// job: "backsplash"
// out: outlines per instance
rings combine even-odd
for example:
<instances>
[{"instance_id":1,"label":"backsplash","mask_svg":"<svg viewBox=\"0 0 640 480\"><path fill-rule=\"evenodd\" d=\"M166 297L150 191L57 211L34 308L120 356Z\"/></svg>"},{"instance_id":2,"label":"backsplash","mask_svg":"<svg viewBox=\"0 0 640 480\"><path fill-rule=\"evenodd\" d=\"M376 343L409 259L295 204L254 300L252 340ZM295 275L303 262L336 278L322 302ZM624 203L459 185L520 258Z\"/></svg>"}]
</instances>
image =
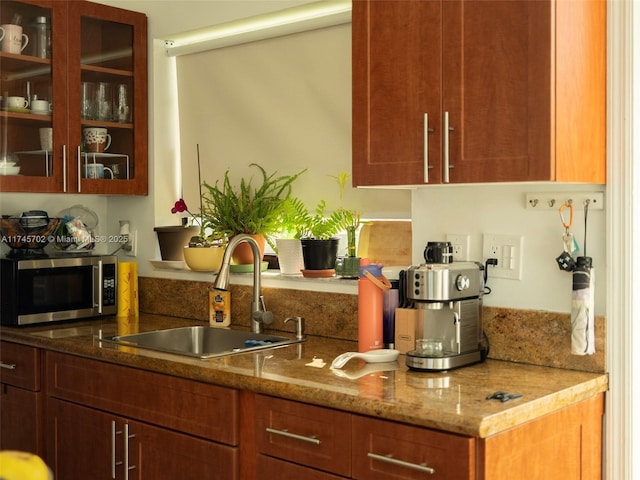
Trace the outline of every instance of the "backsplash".
<instances>
[{"instance_id":1,"label":"backsplash","mask_svg":"<svg viewBox=\"0 0 640 480\"><path fill-rule=\"evenodd\" d=\"M588 356L571 355L570 314L552 312L492 307L483 307L483 325L490 342L489 358L516 362L599 373L605 371L605 350L606 339L605 318L600 316L595 317L596 354ZM284 325L283 320L288 316L300 316L306 319L305 334L357 341L357 295L273 288L262 288L267 308L274 313L275 321L268 329L293 333L293 324ZM208 288L212 283L159 278L139 277L140 312L187 318L208 323ZM231 321L233 325L250 326L250 307L252 300L252 289L248 286L231 285Z\"/></svg>"}]
</instances>

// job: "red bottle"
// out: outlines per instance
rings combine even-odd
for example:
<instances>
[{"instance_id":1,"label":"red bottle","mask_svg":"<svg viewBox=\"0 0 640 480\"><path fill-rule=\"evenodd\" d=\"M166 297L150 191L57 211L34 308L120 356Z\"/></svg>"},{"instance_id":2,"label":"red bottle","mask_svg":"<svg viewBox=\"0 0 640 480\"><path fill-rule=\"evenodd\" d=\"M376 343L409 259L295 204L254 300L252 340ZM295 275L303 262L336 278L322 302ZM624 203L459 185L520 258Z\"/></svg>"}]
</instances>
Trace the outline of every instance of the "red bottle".
<instances>
[{"instance_id":1,"label":"red bottle","mask_svg":"<svg viewBox=\"0 0 640 480\"><path fill-rule=\"evenodd\" d=\"M368 265L361 265L358 283L358 348L359 352L365 352L384 348L383 337L383 291L391 289L391 284L382 273L382 264L370 264Z\"/></svg>"}]
</instances>

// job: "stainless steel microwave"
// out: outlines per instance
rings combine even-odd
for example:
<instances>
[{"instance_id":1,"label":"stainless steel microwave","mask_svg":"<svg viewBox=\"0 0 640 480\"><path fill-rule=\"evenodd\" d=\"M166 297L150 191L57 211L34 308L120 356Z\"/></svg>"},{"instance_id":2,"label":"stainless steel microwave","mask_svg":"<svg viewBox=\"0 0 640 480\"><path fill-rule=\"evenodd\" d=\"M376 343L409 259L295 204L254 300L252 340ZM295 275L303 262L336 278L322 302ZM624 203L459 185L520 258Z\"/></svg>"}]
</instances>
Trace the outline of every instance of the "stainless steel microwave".
<instances>
[{"instance_id":1,"label":"stainless steel microwave","mask_svg":"<svg viewBox=\"0 0 640 480\"><path fill-rule=\"evenodd\" d=\"M85 318L116 314L117 310L117 257L92 255L74 256L67 255L63 257L28 258L0 258L0 321L1 325L18 326Z\"/></svg>"}]
</instances>

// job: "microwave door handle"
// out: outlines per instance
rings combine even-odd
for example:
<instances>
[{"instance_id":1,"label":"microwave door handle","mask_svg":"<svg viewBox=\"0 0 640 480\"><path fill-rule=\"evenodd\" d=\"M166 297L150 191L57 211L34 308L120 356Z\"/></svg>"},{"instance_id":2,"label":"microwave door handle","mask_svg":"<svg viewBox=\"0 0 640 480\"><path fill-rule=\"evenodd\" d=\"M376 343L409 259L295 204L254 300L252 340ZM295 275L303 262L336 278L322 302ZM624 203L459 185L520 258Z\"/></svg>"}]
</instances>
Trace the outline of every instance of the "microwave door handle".
<instances>
[{"instance_id":1,"label":"microwave door handle","mask_svg":"<svg viewBox=\"0 0 640 480\"><path fill-rule=\"evenodd\" d=\"M101 259L99 259L97 264L94 268L94 290L97 295L97 302L98 314L103 314L103 263Z\"/></svg>"}]
</instances>

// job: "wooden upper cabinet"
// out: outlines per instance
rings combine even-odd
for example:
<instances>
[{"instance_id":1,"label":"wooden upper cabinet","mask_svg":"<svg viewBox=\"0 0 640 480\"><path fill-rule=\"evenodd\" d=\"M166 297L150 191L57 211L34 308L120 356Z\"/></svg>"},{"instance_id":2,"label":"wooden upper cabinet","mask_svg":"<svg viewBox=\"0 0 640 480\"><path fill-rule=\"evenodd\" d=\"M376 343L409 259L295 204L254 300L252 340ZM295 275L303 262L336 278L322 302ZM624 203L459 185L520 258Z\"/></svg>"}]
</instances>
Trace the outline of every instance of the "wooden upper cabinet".
<instances>
[{"instance_id":1,"label":"wooden upper cabinet","mask_svg":"<svg viewBox=\"0 0 640 480\"><path fill-rule=\"evenodd\" d=\"M517 1L469 0L383 1L355 0L353 6L353 186L530 181L548 181L605 183L605 47L606 4L602 1Z\"/></svg>"},{"instance_id":2,"label":"wooden upper cabinet","mask_svg":"<svg viewBox=\"0 0 640 480\"><path fill-rule=\"evenodd\" d=\"M28 0L4 0L0 5L0 21L5 25L18 17L30 41L21 53L0 52L2 75L0 79L0 96L33 96L51 103L51 112L26 108L7 108L0 111L1 151L11 152L20 167L19 175L0 176L0 192L50 192L104 194L148 194L147 47L147 20L144 14L86 1ZM107 129L111 144L105 152L93 153L83 140L83 129L93 127ZM36 51L35 19L43 19L50 32L51 43L46 55ZM86 178L85 168L88 163L99 163L108 168L103 179ZM86 85L94 108L81 114L82 91ZM52 144L49 148L40 142L40 131L52 128ZM97 92L105 90L107 94L101 102L101 114L95 107L98 103Z\"/></svg>"}]
</instances>

